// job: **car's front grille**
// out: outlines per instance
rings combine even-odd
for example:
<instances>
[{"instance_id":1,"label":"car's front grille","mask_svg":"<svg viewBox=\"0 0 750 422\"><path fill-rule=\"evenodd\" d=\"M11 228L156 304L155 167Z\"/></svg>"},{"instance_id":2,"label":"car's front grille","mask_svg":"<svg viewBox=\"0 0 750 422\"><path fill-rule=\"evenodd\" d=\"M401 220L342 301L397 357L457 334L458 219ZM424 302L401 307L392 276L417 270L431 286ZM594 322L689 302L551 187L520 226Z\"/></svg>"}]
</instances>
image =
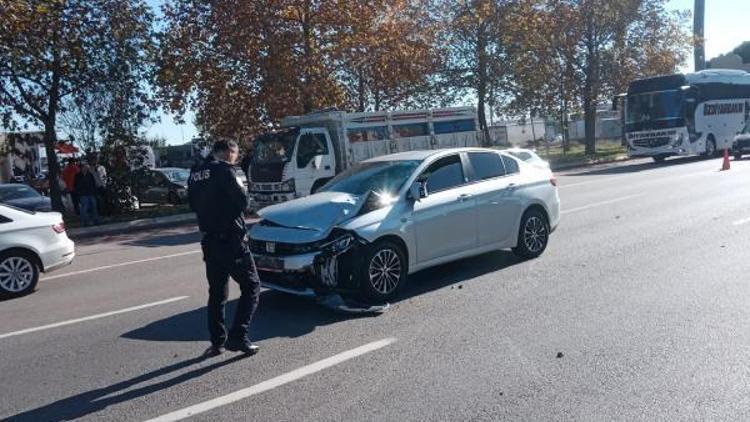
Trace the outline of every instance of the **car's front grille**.
<instances>
[{"instance_id":1,"label":"car's front grille","mask_svg":"<svg viewBox=\"0 0 750 422\"><path fill-rule=\"evenodd\" d=\"M656 137L658 138L638 139L633 141L634 146L641 147L653 148L660 147L668 145L670 141L670 137Z\"/></svg>"},{"instance_id":2,"label":"car's front grille","mask_svg":"<svg viewBox=\"0 0 750 422\"><path fill-rule=\"evenodd\" d=\"M250 239L250 251L256 254L275 256L282 256L302 254L314 251L314 244L307 243L305 244L298 244L274 242L269 242L258 240Z\"/></svg>"},{"instance_id":3,"label":"car's front grille","mask_svg":"<svg viewBox=\"0 0 750 422\"><path fill-rule=\"evenodd\" d=\"M315 284L313 276L308 273L282 273L258 270L258 272L261 282L265 282L287 288L299 290L303 290L306 288L313 287Z\"/></svg>"}]
</instances>

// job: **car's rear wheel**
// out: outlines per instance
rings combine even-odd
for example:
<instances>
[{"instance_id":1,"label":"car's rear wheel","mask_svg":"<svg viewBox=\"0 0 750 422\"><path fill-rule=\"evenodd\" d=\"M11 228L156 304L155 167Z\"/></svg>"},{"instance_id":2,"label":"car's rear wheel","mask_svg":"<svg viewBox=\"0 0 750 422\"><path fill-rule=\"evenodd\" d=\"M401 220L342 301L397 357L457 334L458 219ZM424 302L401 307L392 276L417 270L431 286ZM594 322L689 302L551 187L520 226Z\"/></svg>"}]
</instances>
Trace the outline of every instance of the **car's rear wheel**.
<instances>
[{"instance_id":1,"label":"car's rear wheel","mask_svg":"<svg viewBox=\"0 0 750 422\"><path fill-rule=\"evenodd\" d=\"M39 277L39 269L34 258L28 253L21 251L11 251L0 254L0 298L9 298L22 296L31 293L36 287Z\"/></svg>"},{"instance_id":2,"label":"car's rear wheel","mask_svg":"<svg viewBox=\"0 0 750 422\"><path fill-rule=\"evenodd\" d=\"M519 231L517 245L513 250L516 255L524 259L532 259L541 255L546 248L548 243L550 230L548 221L546 215L541 211L537 209L529 209L522 217Z\"/></svg>"},{"instance_id":3,"label":"car's rear wheel","mask_svg":"<svg viewBox=\"0 0 750 422\"><path fill-rule=\"evenodd\" d=\"M735 161L738 161L742 159L743 154L740 152L735 152L734 157Z\"/></svg>"},{"instance_id":4,"label":"car's rear wheel","mask_svg":"<svg viewBox=\"0 0 750 422\"><path fill-rule=\"evenodd\" d=\"M408 273L408 266L405 254L399 245L393 242L384 240L369 246L365 252L360 270L360 292L363 300L370 302L384 302L395 296L399 289L403 285Z\"/></svg>"}]
</instances>

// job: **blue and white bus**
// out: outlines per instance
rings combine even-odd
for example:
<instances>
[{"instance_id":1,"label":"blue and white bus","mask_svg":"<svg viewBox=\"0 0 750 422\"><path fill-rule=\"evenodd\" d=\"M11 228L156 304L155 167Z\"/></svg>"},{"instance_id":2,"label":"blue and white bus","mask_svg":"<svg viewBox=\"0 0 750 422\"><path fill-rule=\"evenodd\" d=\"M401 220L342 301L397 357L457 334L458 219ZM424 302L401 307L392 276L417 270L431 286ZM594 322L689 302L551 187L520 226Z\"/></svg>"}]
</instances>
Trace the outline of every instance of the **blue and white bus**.
<instances>
[{"instance_id":1,"label":"blue and white bus","mask_svg":"<svg viewBox=\"0 0 750 422\"><path fill-rule=\"evenodd\" d=\"M624 131L630 157L650 157L659 162L670 156L680 156L701 154L713 157L717 151L731 147L735 136L745 126L750 114L750 73L739 70L710 69L688 74L675 74L632 81L624 98Z\"/></svg>"}]
</instances>

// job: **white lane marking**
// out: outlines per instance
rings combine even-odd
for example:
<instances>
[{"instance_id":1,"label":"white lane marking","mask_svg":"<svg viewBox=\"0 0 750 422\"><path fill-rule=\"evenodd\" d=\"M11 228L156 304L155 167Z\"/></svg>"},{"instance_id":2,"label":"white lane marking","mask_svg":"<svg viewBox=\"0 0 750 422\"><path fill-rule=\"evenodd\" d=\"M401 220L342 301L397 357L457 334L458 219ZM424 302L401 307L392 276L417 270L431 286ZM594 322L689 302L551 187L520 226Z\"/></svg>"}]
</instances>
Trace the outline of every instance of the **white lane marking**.
<instances>
[{"instance_id":1,"label":"white lane marking","mask_svg":"<svg viewBox=\"0 0 750 422\"><path fill-rule=\"evenodd\" d=\"M148 262L172 258L193 254L201 252L201 250L191 251L161 256L126 262L98 267L77 271L46 277L39 280L43 281L78 275L98 271L114 268Z\"/></svg>"},{"instance_id":2,"label":"white lane marking","mask_svg":"<svg viewBox=\"0 0 750 422\"><path fill-rule=\"evenodd\" d=\"M561 214L567 214L580 211L586 210L597 207L625 201L639 197L645 196L645 194L638 194L632 195L624 196L610 200L592 203L584 206L569 209L561 211Z\"/></svg>"},{"instance_id":3,"label":"white lane marking","mask_svg":"<svg viewBox=\"0 0 750 422\"><path fill-rule=\"evenodd\" d=\"M73 324L102 318L125 313L174 302L188 298L190 296L180 296L164 300L145 304L118 310L90 316L69 320L37 327L30 328L18 331L0 334L0 339L6 338L59 327Z\"/></svg>"},{"instance_id":4,"label":"white lane marking","mask_svg":"<svg viewBox=\"0 0 750 422\"><path fill-rule=\"evenodd\" d=\"M750 218L747 218L733 222L733 225L737 226L742 225L749 223L750 223Z\"/></svg>"},{"instance_id":5,"label":"white lane marking","mask_svg":"<svg viewBox=\"0 0 750 422\"><path fill-rule=\"evenodd\" d=\"M182 409L151 419L145 422L157 422L178 421L225 405L230 404L273 389L354 358L385 347L395 342L396 338L385 338L341 353L300 368L244 389Z\"/></svg>"},{"instance_id":6,"label":"white lane marking","mask_svg":"<svg viewBox=\"0 0 750 422\"><path fill-rule=\"evenodd\" d=\"M570 184L565 184L564 182L558 181L559 183L559 187L560 189L565 188L575 187L588 185L603 182L610 181L622 178L625 178L623 177L608 177L610 178L606 178L586 181L582 182L578 182Z\"/></svg>"}]
</instances>

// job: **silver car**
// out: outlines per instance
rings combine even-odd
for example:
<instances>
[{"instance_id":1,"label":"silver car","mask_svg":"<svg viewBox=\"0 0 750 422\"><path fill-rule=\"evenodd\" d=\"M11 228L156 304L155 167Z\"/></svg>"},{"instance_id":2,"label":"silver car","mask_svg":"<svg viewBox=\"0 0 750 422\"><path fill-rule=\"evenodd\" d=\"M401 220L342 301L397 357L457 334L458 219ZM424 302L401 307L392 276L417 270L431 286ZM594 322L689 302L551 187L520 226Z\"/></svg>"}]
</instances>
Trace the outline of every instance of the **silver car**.
<instances>
[{"instance_id":1,"label":"silver car","mask_svg":"<svg viewBox=\"0 0 750 422\"><path fill-rule=\"evenodd\" d=\"M272 289L303 295L313 295L334 292L374 302L384 301L394 296L409 274L426 268L494 250L510 248L521 258L530 259L542 255L560 218L558 189L551 174L496 150L474 148L408 152L379 157L359 163L335 177L316 194L262 209L259 213L262 219L250 229L250 242L263 284Z\"/></svg>"}]
</instances>

